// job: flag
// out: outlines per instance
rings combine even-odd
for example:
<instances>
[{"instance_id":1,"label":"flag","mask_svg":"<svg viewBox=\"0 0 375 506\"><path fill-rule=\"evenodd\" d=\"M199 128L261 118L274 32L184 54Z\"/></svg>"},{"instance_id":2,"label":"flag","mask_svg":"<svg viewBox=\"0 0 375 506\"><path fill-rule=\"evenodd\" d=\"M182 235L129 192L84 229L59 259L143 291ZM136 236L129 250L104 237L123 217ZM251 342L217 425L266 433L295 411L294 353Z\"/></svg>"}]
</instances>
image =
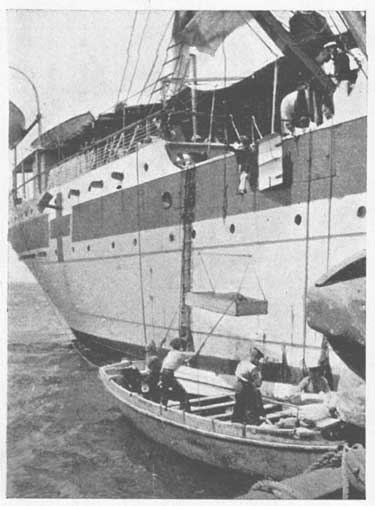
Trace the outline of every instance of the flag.
<instances>
[{"instance_id":1,"label":"flag","mask_svg":"<svg viewBox=\"0 0 375 506\"><path fill-rule=\"evenodd\" d=\"M250 20L253 17L249 11L196 11L195 13L191 11L176 12L176 14L173 32L175 39L182 42L191 47L195 47L201 52L207 53L213 56L218 48L229 34L230 34L238 27Z\"/></svg>"}]
</instances>

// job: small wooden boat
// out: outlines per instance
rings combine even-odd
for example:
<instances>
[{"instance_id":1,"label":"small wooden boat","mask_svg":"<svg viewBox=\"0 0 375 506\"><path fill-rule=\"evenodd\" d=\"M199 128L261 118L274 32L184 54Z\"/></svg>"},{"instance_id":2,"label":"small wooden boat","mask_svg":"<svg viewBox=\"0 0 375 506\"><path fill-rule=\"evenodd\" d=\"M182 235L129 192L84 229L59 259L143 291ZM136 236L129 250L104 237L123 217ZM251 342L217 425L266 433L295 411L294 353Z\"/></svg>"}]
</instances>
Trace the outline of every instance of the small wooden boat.
<instances>
[{"instance_id":1,"label":"small wooden boat","mask_svg":"<svg viewBox=\"0 0 375 506\"><path fill-rule=\"evenodd\" d=\"M256 426L230 422L234 401L233 387L218 375L216 382L211 381L213 373L186 367L179 368L179 376L190 396L191 413L180 410L176 402L169 401L168 407L147 399L130 385L131 377L136 369L141 370L143 363L120 362L99 368L99 376L108 392L114 397L125 416L141 431L149 437L185 456L221 468L278 479L282 479L298 474L314 463L326 452L336 450L339 442L326 440L318 428L312 429L298 427L291 429L281 428L273 424L285 416L295 415L298 407L289 406L285 409L277 400L265 403L268 423ZM193 374L188 374L189 368Z\"/></svg>"}]
</instances>

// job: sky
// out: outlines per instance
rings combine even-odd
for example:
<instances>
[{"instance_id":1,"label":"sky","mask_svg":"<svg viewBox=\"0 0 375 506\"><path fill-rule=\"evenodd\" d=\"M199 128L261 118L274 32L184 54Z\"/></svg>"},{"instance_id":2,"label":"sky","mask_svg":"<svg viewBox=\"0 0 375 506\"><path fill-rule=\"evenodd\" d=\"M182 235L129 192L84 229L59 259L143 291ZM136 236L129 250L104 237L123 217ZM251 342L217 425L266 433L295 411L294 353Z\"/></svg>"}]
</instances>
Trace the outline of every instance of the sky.
<instances>
[{"instance_id":1,"label":"sky","mask_svg":"<svg viewBox=\"0 0 375 506\"><path fill-rule=\"evenodd\" d=\"M44 131L73 116L89 111L95 115L112 110L118 96L123 73L126 69L124 84L121 89L120 100L141 90L155 60L155 66L150 79L151 83L157 78L166 55L166 48L170 41L173 10L140 11L122 10L109 11L79 10L39 10L11 9L6 12L8 55L8 63L25 73L33 82L38 92L42 117L42 127ZM259 38L255 37L250 46L246 48L246 42L250 44L250 28L245 25L226 39L226 55L220 48L214 58L201 54L197 55L199 76L224 76L224 70L231 76L246 76L250 74L254 60L258 68L269 61L269 56ZM31 123L37 112L35 95L31 85L24 77L14 70L9 70L9 97L26 115L26 125ZM9 248L9 280L28 281L33 279L25 266L18 262L15 253ZM31 151L30 142L38 135L35 127L17 149L19 161ZM158 44L168 25L166 34L158 52ZM239 46L242 51L239 58L233 56ZM243 55L253 49L252 55L244 61Z\"/></svg>"},{"instance_id":2,"label":"sky","mask_svg":"<svg viewBox=\"0 0 375 506\"><path fill-rule=\"evenodd\" d=\"M25 72L34 83L39 93L43 131L47 130L70 117L89 111L95 115L112 109L117 100L122 74L126 65L127 70L120 100L125 98L141 89L156 57L156 63L151 82L158 76L170 35L169 30L158 53L156 49L167 24L171 22L172 10L158 10L153 10L149 16L145 10L138 12L127 65L127 50L135 16L135 10L51 10L9 9L5 14L8 64ZM250 42L249 26L244 25L226 39L226 53L225 68L228 75L245 77L251 73L249 62L256 60L258 66L265 64L268 56L256 37ZM25 113L27 125L36 117L36 106L34 93L29 83L15 71L9 70L9 96ZM224 75L223 52L219 48L214 60L207 55L197 55L200 59L199 74ZM12 249L9 254L9 279L30 280L25 267L19 264ZM19 149L19 160L31 150L30 144L38 132L34 129L24 140ZM247 8L247 4L237 6L231 3L228 8ZM135 70L133 85L129 91L129 83ZM144 27L145 31L141 47L138 46ZM162 2L167 6L172 7L171 2ZM191 0L188 7L195 8ZM233 50L228 50L231 43Z\"/></svg>"},{"instance_id":3,"label":"sky","mask_svg":"<svg viewBox=\"0 0 375 506\"><path fill-rule=\"evenodd\" d=\"M135 11L8 10L6 17L7 26L8 64L25 72L34 83L39 95L43 130L44 131L73 116L89 111L95 115L111 109L116 102L127 57L127 50L135 14ZM120 99L141 89L156 55L156 47L167 24L171 17L172 11L153 11L150 15L140 51L143 57L136 69L138 44L147 19L147 11L140 11L137 15L125 80ZM35 96L31 86L19 73L9 70L9 98L15 102L25 114L27 126L35 118L36 112ZM32 276L25 265L19 262L13 250L9 247L9 258L8 275L10 281L33 281ZM35 128L24 140L19 150L19 160L30 150L29 144L36 136L37 132ZM160 50L152 79L156 77L163 59L168 37L168 33ZM129 91L130 82L135 69L133 85Z\"/></svg>"}]
</instances>

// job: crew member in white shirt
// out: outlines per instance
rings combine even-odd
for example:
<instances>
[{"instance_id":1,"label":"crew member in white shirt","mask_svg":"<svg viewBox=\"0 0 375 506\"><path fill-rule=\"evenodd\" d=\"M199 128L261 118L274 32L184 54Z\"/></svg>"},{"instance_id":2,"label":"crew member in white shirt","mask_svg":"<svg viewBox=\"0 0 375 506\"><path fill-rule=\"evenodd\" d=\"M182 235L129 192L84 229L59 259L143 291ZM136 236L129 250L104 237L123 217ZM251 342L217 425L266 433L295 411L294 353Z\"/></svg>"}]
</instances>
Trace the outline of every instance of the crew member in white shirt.
<instances>
[{"instance_id":1,"label":"crew member in white shirt","mask_svg":"<svg viewBox=\"0 0 375 506\"><path fill-rule=\"evenodd\" d=\"M180 338L175 338L170 343L171 349L163 360L160 378L161 396L161 403L166 407L169 399L180 401L180 408L186 411L190 412L190 405L187 392L174 376L175 371L182 365L186 363L196 355L192 352L186 352L186 341Z\"/></svg>"}]
</instances>

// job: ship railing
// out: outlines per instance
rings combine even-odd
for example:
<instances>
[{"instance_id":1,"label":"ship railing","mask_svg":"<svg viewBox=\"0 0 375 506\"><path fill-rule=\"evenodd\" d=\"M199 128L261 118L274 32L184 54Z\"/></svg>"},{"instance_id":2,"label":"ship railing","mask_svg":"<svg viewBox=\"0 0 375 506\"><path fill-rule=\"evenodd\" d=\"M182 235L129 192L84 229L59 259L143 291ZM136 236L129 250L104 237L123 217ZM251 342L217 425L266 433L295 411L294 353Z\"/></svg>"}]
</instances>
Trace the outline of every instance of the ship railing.
<instances>
[{"instance_id":1,"label":"ship railing","mask_svg":"<svg viewBox=\"0 0 375 506\"><path fill-rule=\"evenodd\" d=\"M68 182L83 174L112 162L128 155L148 144L152 141L152 137L160 136L160 127L156 119L159 113L154 113L106 137L95 142L91 145L84 148L70 157L64 159L58 163L39 172L20 184L13 187L10 193L10 197L15 206L23 200L30 198L37 193Z\"/></svg>"}]
</instances>

